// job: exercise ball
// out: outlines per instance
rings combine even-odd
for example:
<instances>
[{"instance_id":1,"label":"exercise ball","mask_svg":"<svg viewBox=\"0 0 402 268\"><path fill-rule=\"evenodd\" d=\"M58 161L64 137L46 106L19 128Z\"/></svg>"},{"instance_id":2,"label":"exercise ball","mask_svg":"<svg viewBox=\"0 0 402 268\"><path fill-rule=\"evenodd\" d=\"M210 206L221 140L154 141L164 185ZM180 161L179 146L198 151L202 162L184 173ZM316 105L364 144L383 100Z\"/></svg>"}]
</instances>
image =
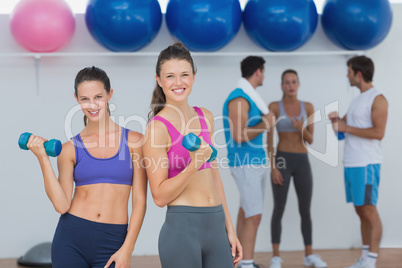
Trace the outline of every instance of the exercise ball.
<instances>
[{"instance_id":1,"label":"exercise ball","mask_svg":"<svg viewBox=\"0 0 402 268\"><path fill-rule=\"evenodd\" d=\"M149 44L156 36L160 29L162 21L162 15L160 6L158 0L89 0L86 10L85 17L86 24L89 31L93 38L102 46L109 50L119 52L129 52L139 50Z\"/></svg>"},{"instance_id":2,"label":"exercise ball","mask_svg":"<svg viewBox=\"0 0 402 268\"><path fill-rule=\"evenodd\" d=\"M239 0L169 0L166 12L166 21L168 29L173 36L181 41L189 50L207 52L216 51L222 48L232 40L240 28L242 16L241 8Z\"/></svg>"},{"instance_id":3,"label":"exercise ball","mask_svg":"<svg viewBox=\"0 0 402 268\"><path fill-rule=\"evenodd\" d=\"M392 22L392 12L390 4L388 0L327 0L325 3L321 20L324 31L328 38L335 44L343 49L354 50L364 50L372 48L380 43L387 35L390 29Z\"/></svg>"},{"instance_id":4,"label":"exercise ball","mask_svg":"<svg viewBox=\"0 0 402 268\"><path fill-rule=\"evenodd\" d=\"M36 245L30 249L21 257L17 260L18 265L34 267L52 267L51 260L51 247L52 243L50 242L46 242Z\"/></svg>"},{"instance_id":5,"label":"exercise ball","mask_svg":"<svg viewBox=\"0 0 402 268\"><path fill-rule=\"evenodd\" d=\"M245 29L249 37L257 44L270 51L292 51L297 49L304 45L312 36L317 28L318 18L317 10L313 0L249 0L245 7L243 18Z\"/></svg>"},{"instance_id":6,"label":"exercise ball","mask_svg":"<svg viewBox=\"0 0 402 268\"><path fill-rule=\"evenodd\" d=\"M13 37L21 46L30 51L37 52L53 52L65 46L71 39L75 30L75 20L72 12L69 6L62 0L20 0L17 4L11 14L10 21L10 29Z\"/></svg>"}]
</instances>

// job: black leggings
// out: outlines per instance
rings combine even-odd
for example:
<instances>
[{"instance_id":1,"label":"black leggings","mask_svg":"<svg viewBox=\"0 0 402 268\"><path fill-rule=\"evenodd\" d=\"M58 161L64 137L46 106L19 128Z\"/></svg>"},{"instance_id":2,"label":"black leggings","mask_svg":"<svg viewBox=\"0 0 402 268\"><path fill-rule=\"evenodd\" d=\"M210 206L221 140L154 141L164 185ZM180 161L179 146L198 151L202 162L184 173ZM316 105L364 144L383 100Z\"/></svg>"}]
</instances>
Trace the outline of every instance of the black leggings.
<instances>
[{"instance_id":1,"label":"black leggings","mask_svg":"<svg viewBox=\"0 0 402 268\"><path fill-rule=\"evenodd\" d=\"M168 206L165 223L162 227L159 238L159 256L163 268L233 268L234 266L229 243L225 227L225 216L222 205L214 207L169 206Z\"/></svg>"},{"instance_id":2,"label":"black leggings","mask_svg":"<svg viewBox=\"0 0 402 268\"><path fill-rule=\"evenodd\" d=\"M278 151L275 157L277 167L283 178L283 186L273 184L271 179L274 202L274 208L271 221L271 236L273 244L279 244L281 235L281 221L285 208L291 177L293 177L296 192L298 200L299 211L301 218L301 227L304 243L306 245L312 245L312 224L310 212L310 207L311 203L313 182L311 169L307 153L294 153L282 152Z\"/></svg>"}]
</instances>

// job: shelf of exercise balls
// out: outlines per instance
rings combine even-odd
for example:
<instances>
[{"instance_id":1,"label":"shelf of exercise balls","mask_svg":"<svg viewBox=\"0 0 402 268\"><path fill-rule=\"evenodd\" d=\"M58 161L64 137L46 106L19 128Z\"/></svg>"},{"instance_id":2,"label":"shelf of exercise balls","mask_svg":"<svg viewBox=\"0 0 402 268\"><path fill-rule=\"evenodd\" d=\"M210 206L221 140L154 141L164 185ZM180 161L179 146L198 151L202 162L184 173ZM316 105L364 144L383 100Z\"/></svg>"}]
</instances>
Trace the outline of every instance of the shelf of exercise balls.
<instances>
[{"instance_id":1,"label":"shelf of exercise balls","mask_svg":"<svg viewBox=\"0 0 402 268\"><path fill-rule=\"evenodd\" d=\"M244 56L250 55L265 56L323 56L337 55L344 56L365 55L367 51L359 50L336 50L334 51L306 51L284 52L253 51L229 52L191 52L192 56ZM126 57L135 56L158 56L160 52L60 52L42 53L24 52L19 53L0 53L0 57L34 57L35 59L39 59L43 57L98 57L107 56L115 57L122 56Z\"/></svg>"}]
</instances>

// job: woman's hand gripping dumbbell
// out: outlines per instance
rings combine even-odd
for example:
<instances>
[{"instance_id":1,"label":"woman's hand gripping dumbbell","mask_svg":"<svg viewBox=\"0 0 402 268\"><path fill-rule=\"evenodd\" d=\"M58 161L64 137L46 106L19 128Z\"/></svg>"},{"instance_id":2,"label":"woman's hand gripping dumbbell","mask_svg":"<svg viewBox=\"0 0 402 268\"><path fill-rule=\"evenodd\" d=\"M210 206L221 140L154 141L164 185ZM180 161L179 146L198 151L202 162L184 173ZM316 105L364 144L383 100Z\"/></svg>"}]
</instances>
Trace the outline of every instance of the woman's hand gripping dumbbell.
<instances>
[{"instance_id":1,"label":"woman's hand gripping dumbbell","mask_svg":"<svg viewBox=\"0 0 402 268\"><path fill-rule=\"evenodd\" d=\"M49 156L56 157L61 153L62 148L62 144L59 140L53 139L52 140L46 141L43 144L45 150L47 155ZM29 138L30 138L32 134L27 132L26 132L22 134L21 134L18 141L19 147L24 150L29 150L28 145Z\"/></svg>"},{"instance_id":2,"label":"woman's hand gripping dumbbell","mask_svg":"<svg viewBox=\"0 0 402 268\"><path fill-rule=\"evenodd\" d=\"M201 142L201 139L193 133L188 133L190 134L185 135L182 142L183 147L192 152L198 150L200 146ZM211 149L212 149L212 153L210 157L207 161L208 162L214 161L217 156L217 151L214 147L210 145Z\"/></svg>"}]
</instances>

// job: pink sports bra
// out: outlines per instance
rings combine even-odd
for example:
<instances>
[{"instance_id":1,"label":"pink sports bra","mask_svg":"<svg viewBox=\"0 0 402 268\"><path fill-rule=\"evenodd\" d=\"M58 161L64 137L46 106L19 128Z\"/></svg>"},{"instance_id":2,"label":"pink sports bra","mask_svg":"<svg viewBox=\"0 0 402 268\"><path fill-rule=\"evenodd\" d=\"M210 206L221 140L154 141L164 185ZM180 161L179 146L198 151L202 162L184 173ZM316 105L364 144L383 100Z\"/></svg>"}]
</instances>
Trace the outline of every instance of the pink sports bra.
<instances>
[{"instance_id":1,"label":"pink sports bra","mask_svg":"<svg viewBox=\"0 0 402 268\"><path fill-rule=\"evenodd\" d=\"M169 121L164 118L160 116L155 116L151 120L157 120L163 123L166 127L169 133L171 140L171 145L167 153L168 158L169 162L168 173L168 178L174 177L187 167L191 161L190 155L188 151L182 145L183 136ZM193 106L194 110L197 112L200 122L201 128L201 132L198 136L203 138L208 144L212 145L211 138L210 140L209 131L202 111L200 108ZM210 162L206 162L198 169L200 170L212 167L211 166Z\"/></svg>"}]
</instances>

